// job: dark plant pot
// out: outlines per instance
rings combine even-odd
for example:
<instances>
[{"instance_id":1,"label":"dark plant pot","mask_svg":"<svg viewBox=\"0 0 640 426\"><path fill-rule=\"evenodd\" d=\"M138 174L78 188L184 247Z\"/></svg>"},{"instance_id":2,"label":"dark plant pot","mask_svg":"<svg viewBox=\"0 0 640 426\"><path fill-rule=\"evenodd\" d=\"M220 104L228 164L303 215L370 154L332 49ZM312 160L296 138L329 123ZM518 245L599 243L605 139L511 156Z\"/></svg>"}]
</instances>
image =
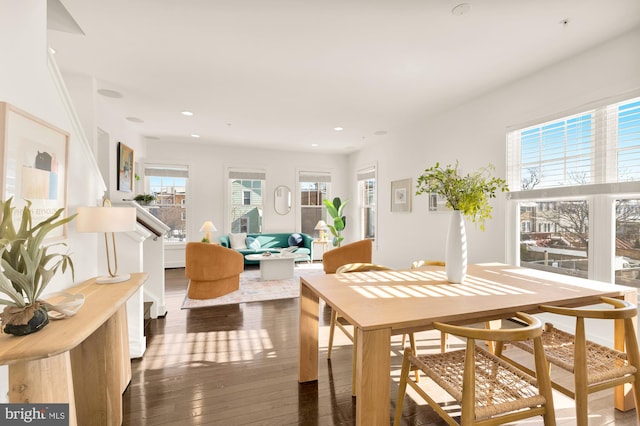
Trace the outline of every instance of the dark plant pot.
<instances>
[{"instance_id":1,"label":"dark plant pot","mask_svg":"<svg viewBox=\"0 0 640 426\"><path fill-rule=\"evenodd\" d=\"M30 334L38 331L45 327L49 322L48 314L45 308L41 307L41 308L35 311L32 319L26 324L19 325L7 324L5 325L4 330L5 333L17 336L21 336Z\"/></svg>"}]
</instances>

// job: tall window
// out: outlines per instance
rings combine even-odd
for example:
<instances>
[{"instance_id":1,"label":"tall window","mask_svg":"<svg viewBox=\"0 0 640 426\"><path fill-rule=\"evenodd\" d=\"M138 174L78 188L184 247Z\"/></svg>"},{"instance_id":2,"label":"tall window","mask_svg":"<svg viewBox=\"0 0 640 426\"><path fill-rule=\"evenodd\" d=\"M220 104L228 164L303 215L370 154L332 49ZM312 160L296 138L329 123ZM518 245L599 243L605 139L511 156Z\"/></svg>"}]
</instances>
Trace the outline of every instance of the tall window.
<instances>
[{"instance_id":1,"label":"tall window","mask_svg":"<svg viewBox=\"0 0 640 426\"><path fill-rule=\"evenodd\" d=\"M300 192L301 228L301 232L310 235L314 235L318 233L314 228L319 220L327 221L327 213L322 200L326 200L330 192L331 178L331 174L308 172L300 172L299 176Z\"/></svg>"},{"instance_id":2,"label":"tall window","mask_svg":"<svg viewBox=\"0 0 640 426\"><path fill-rule=\"evenodd\" d=\"M640 207L636 198L640 196L640 97L613 104L600 106L577 114L512 131L508 135L508 180L512 191L508 196L519 207L511 210L517 212L520 246L517 254L521 265L603 280L611 281L615 272L615 280L626 280L637 275L640 268L640 243L635 242L640 225ZM589 223L597 224L600 232L589 235ZM598 263L598 267L591 268L591 263Z\"/></svg>"},{"instance_id":3,"label":"tall window","mask_svg":"<svg viewBox=\"0 0 640 426\"><path fill-rule=\"evenodd\" d=\"M376 172L375 166L358 171L357 175L358 185L358 196L360 216L360 238L375 239L376 233L376 207L377 195Z\"/></svg>"},{"instance_id":4,"label":"tall window","mask_svg":"<svg viewBox=\"0 0 640 426\"><path fill-rule=\"evenodd\" d=\"M616 200L615 255L615 282L619 284L635 286L640 288L640 198L636 199L628 199Z\"/></svg>"},{"instance_id":5,"label":"tall window","mask_svg":"<svg viewBox=\"0 0 640 426\"><path fill-rule=\"evenodd\" d=\"M170 230L164 237L166 242L182 242L187 240L187 207L186 203L188 175L188 169L186 166L164 165L153 165L149 164L145 166L145 192L156 196L156 201L147 207L148 211L168 226Z\"/></svg>"},{"instance_id":6,"label":"tall window","mask_svg":"<svg viewBox=\"0 0 640 426\"><path fill-rule=\"evenodd\" d=\"M229 175L230 213L229 211L230 225L230 230L234 233L262 233L263 204L263 197L265 185L265 175L263 172L241 171L230 170Z\"/></svg>"},{"instance_id":7,"label":"tall window","mask_svg":"<svg viewBox=\"0 0 640 426\"><path fill-rule=\"evenodd\" d=\"M549 270L566 274L584 277L588 277L589 205L585 200L541 201L520 203L520 240L521 244L520 255L521 266Z\"/></svg>"}]
</instances>

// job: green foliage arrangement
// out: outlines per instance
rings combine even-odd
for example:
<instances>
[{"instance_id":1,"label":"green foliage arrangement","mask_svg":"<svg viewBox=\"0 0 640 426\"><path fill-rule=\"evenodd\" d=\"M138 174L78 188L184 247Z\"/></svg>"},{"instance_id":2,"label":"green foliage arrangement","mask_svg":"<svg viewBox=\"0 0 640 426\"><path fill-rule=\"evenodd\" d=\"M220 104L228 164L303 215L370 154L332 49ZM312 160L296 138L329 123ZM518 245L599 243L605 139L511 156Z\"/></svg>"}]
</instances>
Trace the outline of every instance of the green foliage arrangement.
<instances>
[{"instance_id":1,"label":"green foliage arrangement","mask_svg":"<svg viewBox=\"0 0 640 426\"><path fill-rule=\"evenodd\" d=\"M157 197L153 194L139 194L134 197L134 200L140 203L140 204L147 205L157 200Z\"/></svg>"},{"instance_id":2,"label":"green foliage arrangement","mask_svg":"<svg viewBox=\"0 0 640 426\"><path fill-rule=\"evenodd\" d=\"M443 169L438 162L434 167L426 168L422 175L418 177L416 195L434 193L439 195L445 199L448 207L454 210L458 210L467 218L478 224L481 230L485 229L484 224L486 219L490 219L492 210L489 199L495 198L497 190L504 192L509 191L506 180L491 176L496 168L491 164L465 176L459 175L458 160L454 166L448 165Z\"/></svg>"},{"instance_id":3,"label":"green foliage arrangement","mask_svg":"<svg viewBox=\"0 0 640 426\"><path fill-rule=\"evenodd\" d=\"M73 220L76 215L60 218L65 209L60 209L45 220L33 226L30 208L32 202L28 201L22 212L22 218L19 228L15 228L13 221L13 215L15 208L11 206L12 201L10 197L6 202L0 201L0 209L2 216L0 220L0 264L2 268L0 275L0 292L9 298L0 298L0 304L7 305L0 315L3 324L25 324L32 318L35 311L39 309L41 304L38 299L60 267L63 273L69 268L74 276L74 267L71 257L65 253L48 253L50 248L56 246L66 246L65 242L43 245L44 238L53 230Z\"/></svg>"},{"instance_id":4,"label":"green foliage arrangement","mask_svg":"<svg viewBox=\"0 0 640 426\"><path fill-rule=\"evenodd\" d=\"M339 247L344 239L341 235L341 232L345 229L346 223L346 218L343 214L343 210L348 202L346 199L343 203L339 197L335 197L333 201L325 199L323 202L333 220L333 225L328 225L331 232L334 237L332 243L334 247Z\"/></svg>"}]
</instances>

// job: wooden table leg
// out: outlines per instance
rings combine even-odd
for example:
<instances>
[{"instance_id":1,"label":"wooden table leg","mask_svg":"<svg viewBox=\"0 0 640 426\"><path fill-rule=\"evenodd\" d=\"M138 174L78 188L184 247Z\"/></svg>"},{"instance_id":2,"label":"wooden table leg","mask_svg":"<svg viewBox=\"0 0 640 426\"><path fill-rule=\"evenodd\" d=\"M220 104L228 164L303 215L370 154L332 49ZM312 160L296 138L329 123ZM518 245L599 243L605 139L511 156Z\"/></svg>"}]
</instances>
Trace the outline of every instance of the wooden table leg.
<instances>
[{"instance_id":1,"label":"wooden table leg","mask_svg":"<svg viewBox=\"0 0 640 426\"><path fill-rule=\"evenodd\" d=\"M299 332L299 353L298 370L300 383L318 380L318 354L319 316L319 297L314 293L301 281Z\"/></svg>"},{"instance_id":2,"label":"wooden table leg","mask_svg":"<svg viewBox=\"0 0 640 426\"><path fill-rule=\"evenodd\" d=\"M365 331L359 328L357 332L357 391L356 414L356 425L364 426L389 425L390 417L390 348L391 331L389 328Z\"/></svg>"},{"instance_id":3,"label":"wooden table leg","mask_svg":"<svg viewBox=\"0 0 640 426\"><path fill-rule=\"evenodd\" d=\"M58 355L43 359L19 362L9 365L9 403L69 403L69 426L77 426L76 408L70 356L70 352L64 352Z\"/></svg>"}]
</instances>

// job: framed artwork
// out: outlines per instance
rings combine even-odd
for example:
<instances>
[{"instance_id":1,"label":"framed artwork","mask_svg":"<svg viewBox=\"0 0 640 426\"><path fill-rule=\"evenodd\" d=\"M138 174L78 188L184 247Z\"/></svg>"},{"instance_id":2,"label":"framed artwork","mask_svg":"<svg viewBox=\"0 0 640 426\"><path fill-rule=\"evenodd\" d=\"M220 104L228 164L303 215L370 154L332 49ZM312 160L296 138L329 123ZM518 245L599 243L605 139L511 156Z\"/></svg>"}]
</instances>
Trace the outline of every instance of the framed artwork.
<instances>
[{"instance_id":1,"label":"framed artwork","mask_svg":"<svg viewBox=\"0 0 640 426\"><path fill-rule=\"evenodd\" d=\"M64 208L66 217L67 199L68 151L69 133L7 103L0 102L0 182L2 190L2 201L13 197L12 204L17 212L21 212L27 201L31 201L32 225L36 225L53 214L60 208ZM68 234L66 225L53 230L47 238L64 238ZM20 226L21 214L16 214L13 219L16 227Z\"/></svg>"},{"instance_id":2,"label":"framed artwork","mask_svg":"<svg viewBox=\"0 0 640 426\"><path fill-rule=\"evenodd\" d=\"M429 193L429 212L446 212L451 211L446 205L446 199L442 196L438 194L434 193Z\"/></svg>"},{"instance_id":3,"label":"framed artwork","mask_svg":"<svg viewBox=\"0 0 640 426\"><path fill-rule=\"evenodd\" d=\"M134 151L129 147L121 142L118 143L117 162L118 166L117 175L117 190L125 192L133 192L134 170Z\"/></svg>"},{"instance_id":4,"label":"framed artwork","mask_svg":"<svg viewBox=\"0 0 640 426\"><path fill-rule=\"evenodd\" d=\"M391 182L391 212L411 212L411 202L412 182L412 178L401 180Z\"/></svg>"}]
</instances>

